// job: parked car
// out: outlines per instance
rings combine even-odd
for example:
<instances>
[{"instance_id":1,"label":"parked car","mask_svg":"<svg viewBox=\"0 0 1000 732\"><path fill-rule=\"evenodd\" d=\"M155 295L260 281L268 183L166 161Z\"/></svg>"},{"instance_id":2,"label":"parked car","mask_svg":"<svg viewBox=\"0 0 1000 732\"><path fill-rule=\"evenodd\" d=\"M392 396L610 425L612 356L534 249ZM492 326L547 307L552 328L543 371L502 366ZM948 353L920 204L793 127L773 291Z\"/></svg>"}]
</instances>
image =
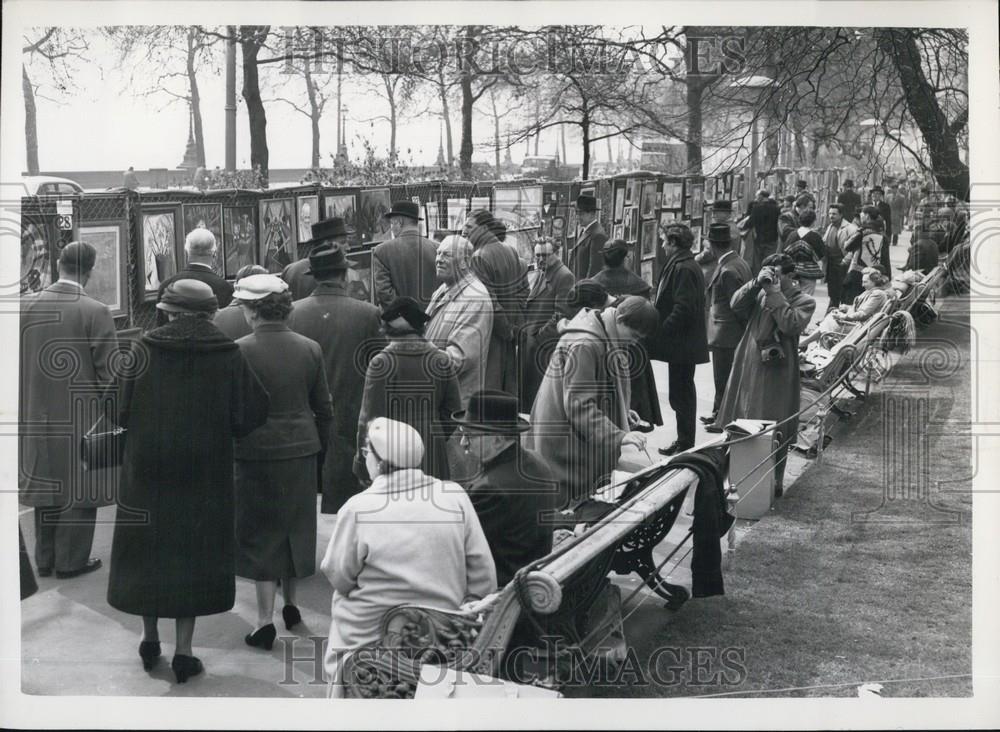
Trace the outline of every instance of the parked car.
<instances>
[{"instance_id":1,"label":"parked car","mask_svg":"<svg viewBox=\"0 0 1000 732\"><path fill-rule=\"evenodd\" d=\"M85 190L76 182L65 178L50 176L24 176L21 181L25 188L25 195L33 196L54 195L64 196L82 194Z\"/></svg>"}]
</instances>

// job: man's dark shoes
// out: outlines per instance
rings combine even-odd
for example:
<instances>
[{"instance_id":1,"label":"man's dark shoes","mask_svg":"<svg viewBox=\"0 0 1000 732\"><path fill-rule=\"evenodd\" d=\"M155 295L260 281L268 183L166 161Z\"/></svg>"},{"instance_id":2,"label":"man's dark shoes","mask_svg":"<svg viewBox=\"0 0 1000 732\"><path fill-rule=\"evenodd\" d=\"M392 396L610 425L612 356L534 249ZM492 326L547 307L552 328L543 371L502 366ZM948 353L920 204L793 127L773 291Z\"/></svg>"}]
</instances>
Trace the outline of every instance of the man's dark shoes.
<instances>
[{"instance_id":1,"label":"man's dark shoes","mask_svg":"<svg viewBox=\"0 0 1000 732\"><path fill-rule=\"evenodd\" d=\"M700 422L705 425L713 424L716 420L716 414L714 413L707 416L703 416L699 417Z\"/></svg>"},{"instance_id":2,"label":"man's dark shoes","mask_svg":"<svg viewBox=\"0 0 1000 732\"><path fill-rule=\"evenodd\" d=\"M103 565L102 560L91 558L82 567L74 570L60 571L55 572L56 577L60 579L68 579L83 575L100 569Z\"/></svg>"},{"instance_id":3,"label":"man's dark shoes","mask_svg":"<svg viewBox=\"0 0 1000 732\"><path fill-rule=\"evenodd\" d=\"M689 449L692 445L685 446L680 444L677 440L670 444L667 448L658 448L659 454L666 456L671 456Z\"/></svg>"},{"instance_id":4,"label":"man's dark shoes","mask_svg":"<svg viewBox=\"0 0 1000 732\"><path fill-rule=\"evenodd\" d=\"M709 433L716 434L724 432L723 428L714 424L707 424L705 427L705 431Z\"/></svg>"}]
</instances>

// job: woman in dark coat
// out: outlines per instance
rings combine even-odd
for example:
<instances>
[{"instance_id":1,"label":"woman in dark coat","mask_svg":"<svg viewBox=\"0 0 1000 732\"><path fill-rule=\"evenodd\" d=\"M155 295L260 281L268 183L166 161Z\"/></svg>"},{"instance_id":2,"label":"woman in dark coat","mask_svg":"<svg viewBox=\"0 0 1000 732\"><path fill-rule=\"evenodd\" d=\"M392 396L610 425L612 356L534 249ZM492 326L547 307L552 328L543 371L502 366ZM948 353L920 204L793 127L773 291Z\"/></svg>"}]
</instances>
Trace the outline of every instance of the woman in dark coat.
<instances>
[{"instance_id":1,"label":"woman in dark coat","mask_svg":"<svg viewBox=\"0 0 1000 732\"><path fill-rule=\"evenodd\" d=\"M270 650L277 632L272 620L277 583L280 578L285 604L281 614L289 630L302 620L295 603L297 580L315 574L316 530L317 456L326 452L333 415L321 347L314 341L290 330L286 322L292 310L292 295L286 282L274 274L257 274L237 281L234 295L254 332L237 340L237 345L271 397L267 423L235 442L236 535L237 539L236 575L255 581L259 619L256 630L245 637L246 644Z\"/></svg>"},{"instance_id":2,"label":"woman in dark coat","mask_svg":"<svg viewBox=\"0 0 1000 732\"><path fill-rule=\"evenodd\" d=\"M143 617L144 632L139 651L145 668L150 669L160 654L157 618L176 618L176 644L172 667L179 683L204 670L201 662L191 654L195 617L231 610L235 597L235 519L233 489L233 438L247 435L267 420L268 395L236 345L210 322L218 302L208 284L184 278L171 283L156 307L167 312L170 322L143 335L133 350L132 371L119 381L118 424L127 429L117 516L112 548L108 603L118 610Z\"/></svg>"},{"instance_id":3,"label":"woman in dark coat","mask_svg":"<svg viewBox=\"0 0 1000 732\"><path fill-rule=\"evenodd\" d=\"M367 369L358 426L358 454L355 459L355 473L366 484L370 481L360 450L366 445L368 424L373 420L382 417L408 424L418 432L426 448L420 468L427 475L446 481L450 476L446 445L455 428L451 415L462 408L458 379L452 363L443 352L424 338L424 328L430 319L415 299L408 297L398 297L390 303L381 316L384 331L390 342L388 346L373 358Z\"/></svg>"}]
</instances>

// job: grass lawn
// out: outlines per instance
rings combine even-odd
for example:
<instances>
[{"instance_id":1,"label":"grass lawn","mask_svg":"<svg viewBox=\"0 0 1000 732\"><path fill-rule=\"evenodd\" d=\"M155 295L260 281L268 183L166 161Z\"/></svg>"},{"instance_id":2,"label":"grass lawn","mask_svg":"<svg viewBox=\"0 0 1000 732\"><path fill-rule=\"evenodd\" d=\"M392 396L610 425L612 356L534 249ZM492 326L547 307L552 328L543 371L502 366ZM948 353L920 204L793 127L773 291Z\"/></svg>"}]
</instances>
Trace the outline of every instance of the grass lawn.
<instances>
[{"instance_id":1,"label":"grass lawn","mask_svg":"<svg viewBox=\"0 0 1000 732\"><path fill-rule=\"evenodd\" d=\"M849 422L838 425L823 464L809 467L769 515L755 525L738 546L726 570L726 596L690 601L673 616L652 598L627 609L626 633L638 673L624 673L612 684L567 689L567 696L628 697L694 696L724 694L734 696L856 696L860 683L882 683L884 697L971 696L971 439L954 434L970 414L969 344L967 307L961 299L943 302L943 320L921 332L926 339L904 358ZM941 338L956 345L945 367L927 356ZM906 404L913 411L891 410L885 400ZM886 423L889 412L903 417Z\"/></svg>"}]
</instances>

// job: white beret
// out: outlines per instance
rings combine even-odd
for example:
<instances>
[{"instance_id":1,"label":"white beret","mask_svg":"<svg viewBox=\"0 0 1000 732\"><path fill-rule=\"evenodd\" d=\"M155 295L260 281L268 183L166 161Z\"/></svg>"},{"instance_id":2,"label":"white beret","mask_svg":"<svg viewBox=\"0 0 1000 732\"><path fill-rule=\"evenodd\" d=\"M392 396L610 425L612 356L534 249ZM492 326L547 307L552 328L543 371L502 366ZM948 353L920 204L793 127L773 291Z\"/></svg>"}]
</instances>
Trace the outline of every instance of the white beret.
<instances>
[{"instance_id":1,"label":"white beret","mask_svg":"<svg viewBox=\"0 0 1000 732\"><path fill-rule=\"evenodd\" d=\"M424 446L420 434L411 426L402 422L380 417L373 420L369 425L368 434L370 445L377 457L397 468L402 469L419 467L424 455Z\"/></svg>"},{"instance_id":2,"label":"white beret","mask_svg":"<svg viewBox=\"0 0 1000 732\"><path fill-rule=\"evenodd\" d=\"M235 283L233 296L235 299L249 301L261 299L273 293L282 293L288 290L288 284L275 274L257 274L244 277Z\"/></svg>"}]
</instances>

